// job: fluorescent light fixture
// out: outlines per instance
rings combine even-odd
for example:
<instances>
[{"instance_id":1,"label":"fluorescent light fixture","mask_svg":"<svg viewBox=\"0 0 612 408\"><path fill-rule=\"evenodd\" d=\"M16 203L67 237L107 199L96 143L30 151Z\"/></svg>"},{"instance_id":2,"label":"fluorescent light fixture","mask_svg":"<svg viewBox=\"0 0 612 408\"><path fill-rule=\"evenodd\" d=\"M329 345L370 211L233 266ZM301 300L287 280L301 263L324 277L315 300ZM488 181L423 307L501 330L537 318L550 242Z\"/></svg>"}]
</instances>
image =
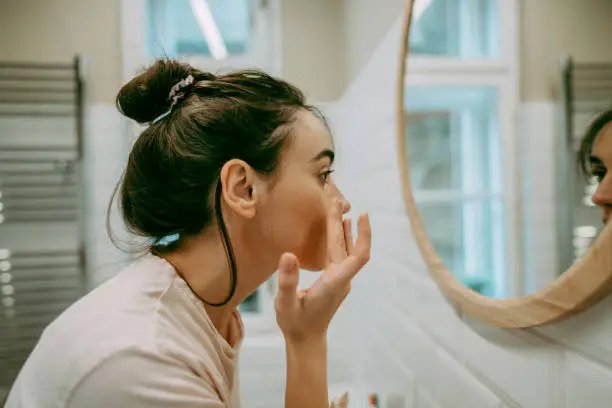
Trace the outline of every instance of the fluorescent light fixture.
<instances>
[{"instance_id":1,"label":"fluorescent light fixture","mask_svg":"<svg viewBox=\"0 0 612 408\"><path fill-rule=\"evenodd\" d=\"M228 52L224 42L209 6L207 0L191 0L191 8L210 50L212 57L217 60L225 60L228 56Z\"/></svg>"},{"instance_id":2,"label":"fluorescent light fixture","mask_svg":"<svg viewBox=\"0 0 612 408\"><path fill-rule=\"evenodd\" d=\"M433 0L415 0L414 6L413 9L413 17L415 21L421 20L420 19L427 9L431 4Z\"/></svg>"}]
</instances>

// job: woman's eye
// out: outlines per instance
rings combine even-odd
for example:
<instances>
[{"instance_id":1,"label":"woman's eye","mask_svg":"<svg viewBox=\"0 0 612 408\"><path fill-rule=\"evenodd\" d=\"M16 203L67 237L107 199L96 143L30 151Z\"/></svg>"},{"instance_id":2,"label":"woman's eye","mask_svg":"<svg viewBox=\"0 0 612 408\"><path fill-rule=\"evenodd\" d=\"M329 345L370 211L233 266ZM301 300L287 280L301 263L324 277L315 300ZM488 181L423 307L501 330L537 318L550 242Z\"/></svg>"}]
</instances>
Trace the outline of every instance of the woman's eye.
<instances>
[{"instance_id":1,"label":"woman's eye","mask_svg":"<svg viewBox=\"0 0 612 408\"><path fill-rule=\"evenodd\" d=\"M328 181L329 177L334 171L332 170L327 170L327 171L322 172L320 176L323 182L326 183Z\"/></svg>"},{"instance_id":2,"label":"woman's eye","mask_svg":"<svg viewBox=\"0 0 612 408\"><path fill-rule=\"evenodd\" d=\"M592 173L597 182L602 182L602 181L606 175L606 170L604 169L595 169Z\"/></svg>"}]
</instances>

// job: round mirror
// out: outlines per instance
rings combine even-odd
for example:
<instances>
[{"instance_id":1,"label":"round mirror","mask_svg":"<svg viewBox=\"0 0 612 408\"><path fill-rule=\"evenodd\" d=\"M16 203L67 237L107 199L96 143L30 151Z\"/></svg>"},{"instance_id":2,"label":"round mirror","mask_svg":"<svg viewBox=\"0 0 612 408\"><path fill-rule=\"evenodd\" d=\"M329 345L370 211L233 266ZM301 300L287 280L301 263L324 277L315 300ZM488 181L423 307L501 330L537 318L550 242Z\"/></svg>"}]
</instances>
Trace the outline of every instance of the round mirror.
<instances>
[{"instance_id":1,"label":"round mirror","mask_svg":"<svg viewBox=\"0 0 612 408\"><path fill-rule=\"evenodd\" d=\"M406 205L417 241L434 277L446 295L467 313L489 323L505 327L527 327L551 322L581 310L607 294L612 284L612 227L605 228L602 219L612 215L612 175L606 176L606 168L612 168L612 113L604 113L612 103L612 50L605 42L612 30L607 20L612 16L612 3L591 0L579 3L524 2L519 11L518 0L415 0L408 4L399 76L398 125L399 158ZM589 177L580 173L578 164L581 148ZM582 144L583 135L592 134L594 143Z\"/></svg>"}]
</instances>

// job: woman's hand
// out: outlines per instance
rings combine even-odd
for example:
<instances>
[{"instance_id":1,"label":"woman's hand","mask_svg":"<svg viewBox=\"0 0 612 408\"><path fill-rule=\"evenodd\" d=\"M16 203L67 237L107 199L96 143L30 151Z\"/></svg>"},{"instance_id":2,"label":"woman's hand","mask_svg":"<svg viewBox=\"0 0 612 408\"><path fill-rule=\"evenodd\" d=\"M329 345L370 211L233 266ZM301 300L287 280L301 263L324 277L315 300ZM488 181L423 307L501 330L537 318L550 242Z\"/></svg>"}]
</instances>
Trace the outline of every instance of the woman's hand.
<instances>
[{"instance_id":1,"label":"woman's hand","mask_svg":"<svg viewBox=\"0 0 612 408\"><path fill-rule=\"evenodd\" d=\"M317 341L324 339L330 322L338 308L350 291L351 280L369 260L371 243L371 230L368 215L363 213L358 219L358 236L355 243L353 243L350 220L342 220L342 203L338 200L334 200L328 219L327 235L329 264L319 279L309 289L297 291L299 276L299 262L295 255L287 253L281 257L279 265L279 291L275 300L277 322L288 342L299 343L311 339Z\"/></svg>"}]
</instances>

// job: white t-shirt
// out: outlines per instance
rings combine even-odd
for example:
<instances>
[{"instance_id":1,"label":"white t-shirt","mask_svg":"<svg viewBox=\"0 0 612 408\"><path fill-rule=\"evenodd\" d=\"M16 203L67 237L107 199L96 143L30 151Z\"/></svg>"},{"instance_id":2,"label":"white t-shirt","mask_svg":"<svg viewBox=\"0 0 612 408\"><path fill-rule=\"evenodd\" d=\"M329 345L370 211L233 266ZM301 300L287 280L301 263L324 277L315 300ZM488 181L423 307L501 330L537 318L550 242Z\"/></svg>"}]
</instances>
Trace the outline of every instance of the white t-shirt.
<instances>
[{"instance_id":1,"label":"white t-shirt","mask_svg":"<svg viewBox=\"0 0 612 408\"><path fill-rule=\"evenodd\" d=\"M147 255L133 264L74 304L48 326L20 373L8 397L6 408L206 408L239 407L236 370L237 350L244 335L239 312L234 313L229 335L230 343L215 329L201 302L168 262L153 255Z\"/></svg>"}]
</instances>

